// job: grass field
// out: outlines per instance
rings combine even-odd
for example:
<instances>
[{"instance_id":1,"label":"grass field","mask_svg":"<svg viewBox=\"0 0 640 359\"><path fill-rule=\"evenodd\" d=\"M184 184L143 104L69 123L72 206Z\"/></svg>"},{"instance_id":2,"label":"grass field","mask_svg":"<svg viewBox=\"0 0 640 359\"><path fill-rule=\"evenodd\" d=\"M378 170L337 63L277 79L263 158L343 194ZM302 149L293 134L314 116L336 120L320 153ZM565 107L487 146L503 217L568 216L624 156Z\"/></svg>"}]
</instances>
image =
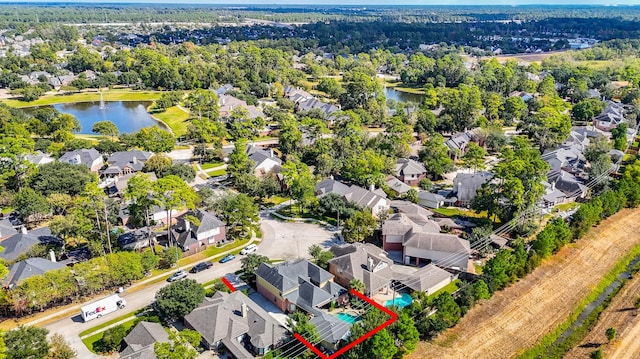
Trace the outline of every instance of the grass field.
<instances>
[{"instance_id":1,"label":"grass field","mask_svg":"<svg viewBox=\"0 0 640 359\"><path fill-rule=\"evenodd\" d=\"M433 293L430 297L434 298L438 296L440 294L445 292L449 293L453 293L459 289L458 283L459 284L463 282L459 279L456 279L444 287Z\"/></svg>"},{"instance_id":2,"label":"grass field","mask_svg":"<svg viewBox=\"0 0 640 359\"><path fill-rule=\"evenodd\" d=\"M495 294L492 298L477 305L453 328L447 330L430 342L421 342L415 352L407 357L416 359L430 357L445 358L505 358L515 356L522 350L533 346L568 318L581 300L588 296L601 280L615 266L618 261L640 243L640 237L636 236L640 229L640 224L637 220L640 209L624 209L603 222L577 243L566 246L532 272L511 286Z\"/></svg>"},{"instance_id":3,"label":"grass field","mask_svg":"<svg viewBox=\"0 0 640 359\"><path fill-rule=\"evenodd\" d=\"M217 167L224 165L224 163L220 162L216 162L218 163L207 163L201 164L202 169L205 170L211 169Z\"/></svg>"},{"instance_id":4,"label":"grass field","mask_svg":"<svg viewBox=\"0 0 640 359\"><path fill-rule=\"evenodd\" d=\"M11 106L20 108L37 106L41 106L64 103L100 101L100 93L96 92L82 92L80 93L47 95L43 96L36 101L28 102L12 99L4 99L3 102ZM102 91L104 101L152 101L160 98L161 92L155 91L137 91L122 89Z\"/></svg>"},{"instance_id":5,"label":"grass field","mask_svg":"<svg viewBox=\"0 0 640 359\"><path fill-rule=\"evenodd\" d=\"M207 174L212 177L222 176L228 173L226 171L225 169L220 169L218 170L208 171Z\"/></svg>"},{"instance_id":6,"label":"grass field","mask_svg":"<svg viewBox=\"0 0 640 359\"><path fill-rule=\"evenodd\" d=\"M100 340L105 332L100 332L83 339L81 340L89 350L94 353L98 354L94 349L94 344ZM121 324L125 329L125 330L129 330L134 324L135 320L135 316L131 314L131 319ZM99 327L92 328L92 331L96 331L101 328L103 328L107 325L103 325ZM125 318L118 318L118 320L106 322L112 324L124 319Z\"/></svg>"},{"instance_id":7,"label":"grass field","mask_svg":"<svg viewBox=\"0 0 640 359\"><path fill-rule=\"evenodd\" d=\"M166 109L164 112L152 113L151 115L155 118L167 124L171 129L176 137L179 137L187 133L187 122L186 122L189 117L189 113L181 110L178 106L174 106Z\"/></svg>"}]
</instances>

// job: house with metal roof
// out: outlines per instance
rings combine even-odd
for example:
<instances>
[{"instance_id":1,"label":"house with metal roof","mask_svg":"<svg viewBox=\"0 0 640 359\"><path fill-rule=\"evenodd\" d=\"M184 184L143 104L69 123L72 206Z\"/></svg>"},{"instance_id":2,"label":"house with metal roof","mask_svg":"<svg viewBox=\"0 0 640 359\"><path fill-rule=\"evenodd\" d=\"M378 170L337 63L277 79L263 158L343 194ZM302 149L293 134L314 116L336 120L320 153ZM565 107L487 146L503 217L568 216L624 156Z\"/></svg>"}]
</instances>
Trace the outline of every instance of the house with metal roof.
<instances>
[{"instance_id":1,"label":"house with metal roof","mask_svg":"<svg viewBox=\"0 0 640 359\"><path fill-rule=\"evenodd\" d=\"M218 350L224 348L236 358L253 358L255 354L262 356L281 345L287 337L287 330L260 306L240 291L231 293L217 292L210 298L205 298L201 304L184 318L185 326L200 333L202 337L202 343L205 348L212 350Z\"/></svg>"},{"instance_id":2,"label":"house with metal roof","mask_svg":"<svg viewBox=\"0 0 640 359\"><path fill-rule=\"evenodd\" d=\"M89 168L93 172L98 172L102 167L104 163L102 156L96 149L93 148L89 149L80 149L72 151L67 152L61 156L57 161L71 164L84 165Z\"/></svg>"},{"instance_id":3,"label":"house with metal roof","mask_svg":"<svg viewBox=\"0 0 640 359\"><path fill-rule=\"evenodd\" d=\"M166 329L157 323L142 321L135 326L123 340L124 344L124 348L120 353L120 359L155 359L156 357L154 350L155 343L164 343L169 342L169 335Z\"/></svg>"}]
</instances>

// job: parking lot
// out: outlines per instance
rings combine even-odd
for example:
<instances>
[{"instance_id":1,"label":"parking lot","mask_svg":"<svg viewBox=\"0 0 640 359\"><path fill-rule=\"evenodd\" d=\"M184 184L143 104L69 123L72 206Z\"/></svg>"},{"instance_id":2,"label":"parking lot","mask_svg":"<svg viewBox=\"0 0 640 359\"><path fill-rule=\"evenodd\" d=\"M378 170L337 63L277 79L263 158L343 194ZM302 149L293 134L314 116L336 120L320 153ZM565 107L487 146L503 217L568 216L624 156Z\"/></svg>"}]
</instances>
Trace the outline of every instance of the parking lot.
<instances>
[{"instance_id":1,"label":"parking lot","mask_svg":"<svg viewBox=\"0 0 640 359\"><path fill-rule=\"evenodd\" d=\"M261 226L263 237L261 242L258 247L257 253L268 257L271 259L292 260L298 258L311 258L307 250L311 245L316 244L326 249L339 242L335 238L335 234L319 224L286 222L272 219L267 216L263 216Z\"/></svg>"}]
</instances>

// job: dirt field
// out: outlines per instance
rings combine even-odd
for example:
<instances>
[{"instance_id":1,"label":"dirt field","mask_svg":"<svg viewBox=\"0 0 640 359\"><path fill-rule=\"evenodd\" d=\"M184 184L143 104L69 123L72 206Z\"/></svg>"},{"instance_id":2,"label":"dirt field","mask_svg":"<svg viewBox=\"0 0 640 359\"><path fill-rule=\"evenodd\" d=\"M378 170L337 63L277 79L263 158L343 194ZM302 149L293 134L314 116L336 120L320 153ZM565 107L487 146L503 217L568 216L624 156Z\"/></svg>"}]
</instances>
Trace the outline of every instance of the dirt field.
<instances>
[{"instance_id":1,"label":"dirt field","mask_svg":"<svg viewBox=\"0 0 640 359\"><path fill-rule=\"evenodd\" d=\"M589 354L601 345L606 358L636 358L640 357L640 343L637 332L640 331L640 316L637 315L639 311L634 308L635 301L640 295L640 275L636 275L631 281L627 282L623 288L615 297L607 309L601 313L600 318L587 337L581 342L579 346L571 350L564 358L588 358ZM606 345L607 341L605 334L606 329L612 327L616 328L619 340L614 341L610 346ZM615 352L615 355L608 354Z\"/></svg>"},{"instance_id":2,"label":"dirt field","mask_svg":"<svg viewBox=\"0 0 640 359\"><path fill-rule=\"evenodd\" d=\"M542 60L553 55L556 55L568 51L566 50L560 50L562 51L557 51L542 53L519 54L517 55L503 55L493 56L501 63L503 63L510 59L513 59L517 61L521 64L526 65L536 62L537 63L541 63Z\"/></svg>"},{"instance_id":3,"label":"dirt field","mask_svg":"<svg viewBox=\"0 0 640 359\"><path fill-rule=\"evenodd\" d=\"M589 236L583 239L577 244L566 247L522 280L503 291L498 293L491 299L473 308L460 322L457 326L443 333L431 343L422 341L410 358L511 358L522 350L533 346L546 334L563 322L577 304L581 298L585 297L618 260L640 241L640 223L637 219L640 209L630 210L625 209L602 223L599 227L592 230Z\"/></svg>"}]
</instances>

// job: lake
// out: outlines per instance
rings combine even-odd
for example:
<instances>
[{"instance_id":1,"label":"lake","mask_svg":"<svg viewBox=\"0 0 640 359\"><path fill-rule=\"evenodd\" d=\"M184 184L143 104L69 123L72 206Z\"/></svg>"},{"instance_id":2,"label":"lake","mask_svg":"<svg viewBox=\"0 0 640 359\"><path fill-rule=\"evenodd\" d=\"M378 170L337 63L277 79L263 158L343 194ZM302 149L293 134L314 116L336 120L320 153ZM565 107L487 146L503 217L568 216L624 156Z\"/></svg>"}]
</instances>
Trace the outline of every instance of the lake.
<instances>
[{"instance_id":1,"label":"lake","mask_svg":"<svg viewBox=\"0 0 640 359\"><path fill-rule=\"evenodd\" d=\"M385 87L384 92L387 99L392 99L399 102L409 102L418 104L423 102L424 98L424 95L408 93L406 92L398 91L391 87Z\"/></svg>"},{"instance_id":2,"label":"lake","mask_svg":"<svg viewBox=\"0 0 640 359\"><path fill-rule=\"evenodd\" d=\"M164 129L167 129L163 124L153 119L146 109L152 103L148 101L126 101L104 102L106 108L102 109L98 100L93 102L86 102L59 104L51 105L57 110L62 113L67 113L72 115L78 119L81 125L81 130L77 133L84 134L94 134L92 131L92 125L96 122L109 120L114 123L118 128L120 132L127 133L135 132L144 127L156 125Z\"/></svg>"}]
</instances>

